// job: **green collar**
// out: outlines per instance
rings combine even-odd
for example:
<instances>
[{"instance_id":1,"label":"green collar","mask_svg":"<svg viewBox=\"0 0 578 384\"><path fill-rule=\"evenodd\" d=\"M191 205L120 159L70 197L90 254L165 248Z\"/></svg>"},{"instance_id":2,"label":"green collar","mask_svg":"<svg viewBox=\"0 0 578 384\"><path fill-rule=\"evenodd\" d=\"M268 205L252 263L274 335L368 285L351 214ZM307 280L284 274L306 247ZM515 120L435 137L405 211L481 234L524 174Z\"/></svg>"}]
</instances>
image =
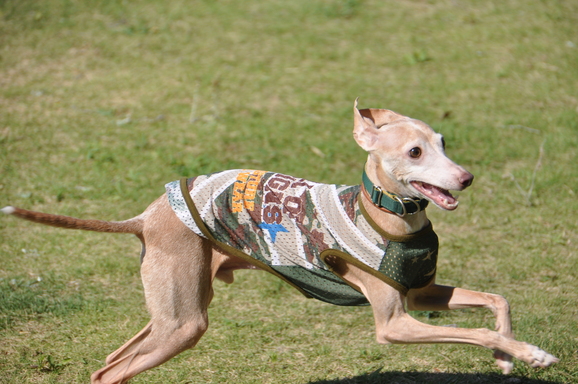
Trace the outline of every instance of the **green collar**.
<instances>
[{"instance_id":1,"label":"green collar","mask_svg":"<svg viewBox=\"0 0 578 384\"><path fill-rule=\"evenodd\" d=\"M425 209L430 201L425 199L411 198L402 198L393 193L382 190L381 187L374 185L364 170L362 179L363 181L363 186L369 194L372 202L380 208L383 208L396 214L401 217L414 214Z\"/></svg>"}]
</instances>

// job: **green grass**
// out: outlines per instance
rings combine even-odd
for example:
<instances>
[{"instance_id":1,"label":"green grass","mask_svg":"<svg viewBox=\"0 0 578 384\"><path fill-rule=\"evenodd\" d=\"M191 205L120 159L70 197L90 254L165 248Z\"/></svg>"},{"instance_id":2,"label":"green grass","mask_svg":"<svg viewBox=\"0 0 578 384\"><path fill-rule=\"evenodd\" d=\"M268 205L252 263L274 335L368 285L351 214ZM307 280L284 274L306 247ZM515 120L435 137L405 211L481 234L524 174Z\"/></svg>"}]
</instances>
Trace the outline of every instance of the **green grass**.
<instances>
[{"instance_id":1,"label":"green grass","mask_svg":"<svg viewBox=\"0 0 578 384\"><path fill-rule=\"evenodd\" d=\"M340 308L301 298L298 293L265 273L240 272L234 285L215 284L216 295L210 311L211 327L196 348L136 378L133 382L198 383L422 383L568 383L578 381L577 183L578 111L578 4L573 1L398 1L382 0L159 1L5 0L0 2L0 203L90 218L117 220L135 216L164 191L163 184L176 178L236 167L262 168L329 183L358 183L365 155L351 138L353 100L359 96L361 107L387 108L423 120L445 135L450 156L477 176L472 188L461 194L461 207L453 214L429 209L441 242L439 282L503 294L511 301L516 337L540 346L563 360L548 370L534 370L518 363L511 378L497 375L489 350L460 345L382 346L375 344L371 308ZM127 236L86 233L42 227L3 216L0 229L0 383L86 383L91 372L102 366L105 357L148 323L138 269L139 241ZM419 319L432 324L490 328L494 322L488 310L470 310L447 313L415 313Z\"/></svg>"}]
</instances>

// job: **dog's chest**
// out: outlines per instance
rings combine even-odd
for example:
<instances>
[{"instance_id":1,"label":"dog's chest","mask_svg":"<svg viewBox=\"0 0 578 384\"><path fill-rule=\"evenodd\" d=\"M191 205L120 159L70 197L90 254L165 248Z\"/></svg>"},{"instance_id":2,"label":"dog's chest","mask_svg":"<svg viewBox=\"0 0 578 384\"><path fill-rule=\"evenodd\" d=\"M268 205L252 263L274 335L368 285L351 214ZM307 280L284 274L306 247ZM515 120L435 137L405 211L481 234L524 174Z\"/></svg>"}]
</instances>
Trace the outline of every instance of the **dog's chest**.
<instances>
[{"instance_id":1,"label":"dog's chest","mask_svg":"<svg viewBox=\"0 0 578 384\"><path fill-rule=\"evenodd\" d=\"M367 304L365 297L331 272L323 260L329 255L350 259L373 271L377 271L386 277L385 281L402 291L431 280L435 271L435 263L437 255L437 237L418 241L393 242L375 230L362 213L358 201L360 186L329 185L316 183L277 173L245 170L233 170L189 179L186 185L175 182L167 184L167 195L175 212L185 224L199 235L210 239L228 251L255 263L259 267L266 266L306 294L322 300L344 305ZM187 193L190 197L189 206L185 200Z\"/></svg>"}]
</instances>

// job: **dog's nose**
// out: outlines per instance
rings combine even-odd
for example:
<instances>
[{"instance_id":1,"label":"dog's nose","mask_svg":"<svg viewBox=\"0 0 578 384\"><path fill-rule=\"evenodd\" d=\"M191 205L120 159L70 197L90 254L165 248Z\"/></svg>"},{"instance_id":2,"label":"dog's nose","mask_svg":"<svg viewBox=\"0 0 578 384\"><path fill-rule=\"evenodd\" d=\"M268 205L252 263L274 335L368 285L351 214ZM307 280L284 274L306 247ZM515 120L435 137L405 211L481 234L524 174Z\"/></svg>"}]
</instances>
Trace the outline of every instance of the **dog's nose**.
<instances>
[{"instance_id":1,"label":"dog's nose","mask_svg":"<svg viewBox=\"0 0 578 384\"><path fill-rule=\"evenodd\" d=\"M472 184L474 177L471 173L467 172L466 171L459 179L459 181L463 187L463 188L467 188L468 187Z\"/></svg>"}]
</instances>

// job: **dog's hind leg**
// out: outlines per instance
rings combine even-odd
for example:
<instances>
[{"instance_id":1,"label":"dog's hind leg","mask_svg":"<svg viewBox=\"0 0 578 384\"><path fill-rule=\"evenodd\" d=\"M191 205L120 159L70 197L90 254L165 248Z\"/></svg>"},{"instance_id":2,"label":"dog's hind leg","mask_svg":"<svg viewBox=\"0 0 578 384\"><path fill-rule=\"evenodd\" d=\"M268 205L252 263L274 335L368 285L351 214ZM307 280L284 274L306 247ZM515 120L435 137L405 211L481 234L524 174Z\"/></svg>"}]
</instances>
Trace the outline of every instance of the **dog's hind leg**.
<instances>
[{"instance_id":1,"label":"dog's hind leg","mask_svg":"<svg viewBox=\"0 0 578 384\"><path fill-rule=\"evenodd\" d=\"M138 350L139 347L142 341L147 338L151 331L152 327L152 321L148 321L150 322L138 333L121 347L117 350L108 356L106 360L106 364L109 365Z\"/></svg>"},{"instance_id":2,"label":"dog's hind leg","mask_svg":"<svg viewBox=\"0 0 578 384\"><path fill-rule=\"evenodd\" d=\"M213 295L211 266L212 250L209 242L199 237L182 224L172 212L162 209L156 211L154 221L145 223L144 236L147 252L143 260L141 271L147 304L151 317L150 323L132 339L108 357L106 366L94 373L91 378L93 383L121 384L141 372L161 364L185 350L194 347L208 327L207 309Z\"/></svg>"}]
</instances>

